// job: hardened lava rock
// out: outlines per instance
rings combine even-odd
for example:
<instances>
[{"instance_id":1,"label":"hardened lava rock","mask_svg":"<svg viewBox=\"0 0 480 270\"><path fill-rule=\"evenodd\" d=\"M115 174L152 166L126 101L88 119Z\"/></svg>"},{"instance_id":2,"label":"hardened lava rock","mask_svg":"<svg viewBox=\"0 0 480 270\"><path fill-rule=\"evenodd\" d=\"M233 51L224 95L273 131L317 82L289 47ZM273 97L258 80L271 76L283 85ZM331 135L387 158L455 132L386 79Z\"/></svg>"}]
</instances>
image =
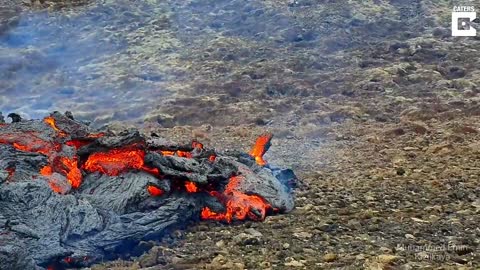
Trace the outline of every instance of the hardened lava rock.
<instances>
[{"instance_id":1,"label":"hardened lava rock","mask_svg":"<svg viewBox=\"0 0 480 270\"><path fill-rule=\"evenodd\" d=\"M127 252L131 250L141 241L159 239L171 229L177 229L202 219L232 222L245 219L262 220L266 214L291 211L294 207L291 186L296 177L291 170L275 168L265 163L261 157L268 148L271 136L261 137L250 154L239 152L222 153L204 147L199 141L186 145L174 144L163 138L146 138L134 129L118 134L107 132L93 132L82 122L75 121L71 113L65 115L56 112L42 120L17 119L11 123L0 124L0 269L31 269L84 267L101 260L109 260L131 255Z\"/></svg>"}]
</instances>

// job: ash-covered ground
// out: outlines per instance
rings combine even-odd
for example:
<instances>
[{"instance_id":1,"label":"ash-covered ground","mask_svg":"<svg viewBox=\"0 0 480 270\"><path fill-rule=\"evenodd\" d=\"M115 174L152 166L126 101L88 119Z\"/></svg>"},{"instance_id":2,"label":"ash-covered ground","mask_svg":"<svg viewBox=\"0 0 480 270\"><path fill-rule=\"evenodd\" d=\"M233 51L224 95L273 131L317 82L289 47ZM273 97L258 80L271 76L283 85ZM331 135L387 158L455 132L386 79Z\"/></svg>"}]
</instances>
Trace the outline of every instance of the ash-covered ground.
<instances>
[{"instance_id":1,"label":"ash-covered ground","mask_svg":"<svg viewBox=\"0 0 480 270\"><path fill-rule=\"evenodd\" d=\"M268 217L264 223L249 222L230 225L208 222L168 236L159 243L143 243L152 250L141 257L94 266L92 269L476 269L480 266L480 123L480 74L478 70L480 42L479 37L451 37L451 10L456 4L480 5L478 1L391 0L365 1L254 0L126 1L26 1L0 0L0 107L2 111L17 111L27 117L40 117L53 110L71 110L99 127L108 123L111 128L141 127L147 132L154 131L175 140L201 139L207 146L222 149L243 145L246 152L258 134L270 130L275 136L266 158L270 163L293 168L302 181L296 192L296 209L291 214Z\"/></svg>"}]
</instances>

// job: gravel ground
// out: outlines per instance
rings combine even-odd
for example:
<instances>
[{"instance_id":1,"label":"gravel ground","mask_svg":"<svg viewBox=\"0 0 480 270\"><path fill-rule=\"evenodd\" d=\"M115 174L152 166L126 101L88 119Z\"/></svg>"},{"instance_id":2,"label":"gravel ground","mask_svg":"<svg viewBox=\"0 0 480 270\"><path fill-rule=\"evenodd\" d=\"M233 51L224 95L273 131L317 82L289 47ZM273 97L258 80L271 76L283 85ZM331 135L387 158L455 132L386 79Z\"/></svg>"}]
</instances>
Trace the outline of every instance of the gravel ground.
<instances>
[{"instance_id":1,"label":"gravel ground","mask_svg":"<svg viewBox=\"0 0 480 270\"><path fill-rule=\"evenodd\" d=\"M247 221L233 224L202 222L174 232L158 242L140 244L151 250L141 257L95 265L91 269L478 269L480 265L479 247L480 243L480 107L479 38L451 38L449 25L452 5L449 1L410 0L372 1L289 1L192 0L188 1L136 1L136 6L125 2L85 1L81 7L57 6L49 1L21 8L28 10L58 9L45 19L51 27L61 23L55 12L87 20L70 41L82 41L85 49L78 52L68 47L63 52L69 60L49 70L37 67L53 57L50 40L41 41L37 47L12 46L4 40L0 47L0 69L9 71L0 76L0 106L34 115L54 109L70 109L100 126L108 122L111 128L120 129L134 125L178 141L189 141L194 137L217 149L238 148L248 150L255 137L266 130L275 133L273 144L266 158L270 163L293 168L300 180L296 195L296 209L291 213L269 217L261 223ZM56 101L41 105L44 95L32 102L31 94L17 95L21 91L62 93L66 85L71 88ZM107 49L89 53L92 43L78 37L84 36L104 42ZM14 29L15 15L5 12L0 23ZM90 25L96 12L110 23ZM78 25L71 23L64 28L73 33ZM32 17L32 24L38 26L38 17Z\"/></svg>"}]
</instances>

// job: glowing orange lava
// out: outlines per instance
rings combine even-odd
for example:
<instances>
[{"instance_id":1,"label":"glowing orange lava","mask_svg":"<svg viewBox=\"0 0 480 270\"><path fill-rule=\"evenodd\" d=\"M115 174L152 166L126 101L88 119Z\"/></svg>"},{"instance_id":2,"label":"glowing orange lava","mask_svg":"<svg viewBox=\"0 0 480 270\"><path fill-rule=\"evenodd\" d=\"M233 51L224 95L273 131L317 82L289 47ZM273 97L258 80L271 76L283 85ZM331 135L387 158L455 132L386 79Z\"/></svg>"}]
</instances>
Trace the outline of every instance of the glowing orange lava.
<instances>
[{"instance_id":1,"label":"glowing orange lava","mask_svg":"<svg viewBox=\"0 0 480 270\"><path fill-rule=\"evenodd\" d=\"M85 161L84 169L91 172L100 172L112 176L116 176L125 171L129 169L141 169L144 165L144 158L145 154L143 150L135 149L131 150L127 149L114 149L107 152L99 152L91 154L86 162Z\"/></svg>"},{"instance_id":2,"label":"glowing orange lava","mask_svg":"<svg viewBox=\"0 0 480 270\"><path fill-rule=\"evenodd\" d=\"M63 164L65 168L62 172L66 175L68 181L71 185L74 189L78 188L81 184L82 180L82 175L80 169L78 168L78 164L76 159L74 158L72 159L64 157L61 157L60 160L62 164Z\"/></svg>"},{"instance_id":3,"label":"glowing orange lava","mask_svg":"<svg viewBox=\"0 0 480 270\"><path fill-rule=\"evenodd\" d=\"M188 181L186 182L185 183L185 187L187 191L187 192L192 193L198 192L198 188L194 182Z\"/></svg>"},{"instance_id":4,"label":"glowing orange lava","mask_svg":"<svg viewBox=\"0 0 480 270\"><path fill-rule=\"evenodd\" d=\"M156 176L159 178L162 178L162 174L161 176L160 172L158 168L150 168L146 166L142 166L142 168L141 169L146 172Z\"/></svg>"},{"instance_id":5,"label":"glowing orange lava","mask_svg":"<svg viewBox=\"0 0 480 270\"><path fill-rule=\"evenodd\" d=\"M164 156L171 156L175 155L175 151L160 151L160 153Z\"/></svg>"},{"instance_id":6,"label":"glowing orange lava","mask_svg":"<svg viewBox=\"0 0 480 270\"><path fill-rule=\"evenodd\" d=\"M105 133L101 132L99 133L93 133L88 135L87 137L90 138L99 138L105 136Z\"/></svg>"},{"instance_id":7,"label":"glowing orange lava","mask_svg":"<svg viewBox=\"0 0 480 270\"><path fill-rule=\"evenodd\" d=\"M64 138L69 134L58 128L55 117L46 117L43 121L55 131L56 137L45 139L41 133L36 131L27 131L1 135L0 143L9 144L21 151L39 153L47 156L49 164L40 169L40 174L47 177L52 190L59 193L65 193L69 187L63 182L66 178L73 189L79 188L82 183L82 169L86 172L97 172L111 176L115 176L130 170L141 170L153 175L159 179L168 178L157 168L151 168L146 166L144 161L146 153L142 145L129 145L121 148L113 149L103 152L95 152L86 157L71 153L76 150L93 142L106 134L103 133L90 134L80 139ZM175 178L175 189L190 193L203 192L208 192L224 205L226 210L224 213L217 213L206 207L202 209L201 218L229 222L246 219L261 220L265 218L267 211L275 211L263 198L257 195L242 193L238 188L245 179L241 174L230 178L223 192L213 191L214 185L210 186L206 185L198 186L196 182L189 181L179 182ZM272 138L272 134L264 134L259 137L249 153L255 160L257 164L263 166L267 164L263 157L269 146ZM183 151L153 150L165 156L176 156L185 158L202 157L203 144L195 141L191 145L192 151ZM147 185L146 190L152 196L161 196L166 192L155 185ZM204 158L211 162L215 162L218 157L214 154L210 154ZM10 177L15 173L15 169L7 169ZM64 262L71 263L74 259L67 257ZM62 148L65 144L74 148ZM0 124L1 127L7 124Z\"/></svg>"},{"instance_id":8,"label":"glowing orange lava","mask_svg":"<svg viewBox=\"0 0 480 270\"><path fill-rule=\"evenodd\" d=\"M151 185L150 184L147 188L147 189L151 196L162 196L160 195L164 194L164 191L163 190L155 186Z\"/></svg>"},{"instance_id":9,"label":"glowing orange lava","mask_svg":"<svg viewBox=\"0 0 480 270\"><path fill-rule=\"evenodd\" d=\"M176 154L177 156L187 158L192 158L192 153L184 151L177 151Z\"/></svg>"},{"instance_id":10,"label":"glowing orange lava","mask_svg":"<svg viewBox=\"0 0 480 270\"><path fill-rule=\"evenodd\" d=\"M257 138L255 145L253 147L250 152L250 155L255 158L256 163L259 165L263 166L267 164L267 163L263 158L263 156L269 148L271 139L273 138L272 134L264 134Z\"/></svg>"},{"instance_id":11,"label":"glowing orange lava","mask_svg":"<svg viewBox=\"0 0 480 270\"><path fill-rule=\"evenodd\" d=\"M173 156L175 155L179 157L190 158L192 158L192 153L185 151L179 151L181 150L173 151L163 151L163 149L160 153L165 156Z\"/></svg>"},{"instance_id":12,"label":"glowing orange lava","mask_svg":"<svg viewBox=\"0 0 480 270\"><path fill-rule=\"evenodd\" d=\"M202 148L204 147L203 144L196 141L193 141L192 144L192 148L204 149Z\"/></svg>"},{"instance_id":13,"label":"glowing orange lava","mask_svg":"<svg viewBox=\"0 0 480 270\"><path fill-rule=\"evenodd\" d=\"M57 184L55 181L51 180L48 182L50 187L54 192L58 193L60 194L65 192L63 191L65 191L63 187Z\"/></svg>"},{"instance_id":14,"label":"glowing orange lava","mask_svg":"<svg viewBox=\"0 0 480 270\"><path fill-rule=\"evenodd\" d=\"M221 195L216 192L212 192L211 194L220 200L225 202L226 209L226 213L217 213L206 207L202 209L201 218L205 219L221 221L225 221L229 223L233 220L245 220L247 217L253 220L263 220L265 217L268 209L272 208L262 197L255 195L248 195L235 190L235 189L243 178L240 176L235 176L230 178L225 190Z\"/></svg>"},{"instance_id":15,"label":"glowing orange lava","mask_svg":"<svg viewBox=\"0 0 480 270\"><path fill-rule=\"evenodd\" d=\"M47 146L43 146L42 144L35 144L31 146L24 145L20 143L14 142L12 145L18 150L26 152L35 152L43 154L48 156L52 149Z\"/></svg>"},{"instance_id":16,"label":"glowing orange lava","mask_svg":"<svg viewBox=\"0 0 480 270\"><path fill-rule=\"evenodd\" d=\"M58 132L61 137L65 137L67 134L63 131L59 129L56 125L55 120L53 117L45 117L44 120L44 122L50 126L57 132Z\"/></svg>"},{"instance_id":17,"label":"glowing orange lava","mask_svg":"<svg viewBox=\"0 0 480 270\"><path fill-rule=\"evenodd\" d=\"M47 165L45 166L40 170L40 174L44 176L49 176L53 174L53 170L51 166Z\"/></svg>"}]
</instances>

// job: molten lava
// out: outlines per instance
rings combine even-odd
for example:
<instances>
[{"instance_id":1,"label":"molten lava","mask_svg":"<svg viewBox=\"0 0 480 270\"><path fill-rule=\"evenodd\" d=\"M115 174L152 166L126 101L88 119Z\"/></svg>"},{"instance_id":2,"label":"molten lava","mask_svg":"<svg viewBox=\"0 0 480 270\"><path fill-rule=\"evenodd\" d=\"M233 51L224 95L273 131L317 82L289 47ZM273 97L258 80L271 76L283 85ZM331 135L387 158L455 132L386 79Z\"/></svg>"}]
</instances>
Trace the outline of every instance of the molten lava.
<instances>
[{"instance_id":1,"label":"molten lava","mask_svg":"<svg viewBox=\"0 0 480 270\"><path fill-rule=\"evenodd\" d=\"M82 174L79 168L78 167L78 163L76 159L75 158L69 159L71 158L61 157L60 160L64 167L61 171L64 175L66 175L68 181L74 189L80 187L82 180Z\"/></svg>"},{"instance_id":2,"label":"molten lava","mask_svg":"<svg viewBox=\"0 0 480 270\"><path fill-rule=\"evenodd\" d=\"M53 170L51 166L47 165L45 166L40 170L40 174L44 176L49 176L53 174Z\"/></svg>"},{"instance_id":3,"label":"molten lava","mask_svg":"<svg viewBox=\"0 0 480 270\"><path fill-rule=\"evenodd\" d=\"M266 133L268 134L264 134L257 138L256 142L252 149L251 148L250 154L255 160L257 164L263 166L267 164L267 163L263 158L263 156L267 151L270 146L270 142L273 136L272 134Z\"/></svg>"},{"instance_id":4,"label":"molten lava","mask_svg":"<svg viewBox=\"0 0 480 270\"><path fill-rule=\"evenodd\" d=\"M210 220L225 221L229 223L233 220L243 220L248 217L252 220L263 220L265 217L267 212L271 207L262 197L255 195L248 195L235 190L242 180L244 178L240 176L235 176L230 178L230 180L226 187L225 191L221 194L217 192L211 192L211 195L216 197L226 205L226 213L217 213L206 207L202 209L201 216L202 219Z\"/></svg>"},{"instance_id":5,"label":"molten lava","mask_svg":"<svg viewBox=\"0 0 480 270\"><path fill-rule=\"evenodd\" d=\"M43 154L49 156L51 153L59 151L61 149L61 145L46 141L40 138L39 134L36 132L25 132L23 133L15 133L2 135L0 138L0 144L9 144L21 151L28 152L34 152Z\"/></svg>"},{"instance_id":6,"label":"molten lava","mask_svg":"<svg viewBox=\"0 0 480 270\"><path fill-rule=\"evenodd\" d=\"M193 141L192 144L192 148L202 149L204 148L203 144L196 141Z\"/></svg>"},{"instance_id":7,"label":"molten lava","mask_svg":"<svg viewBox=\"0 0 480 270\"><path fill-rule=\"evenodd\" d=\"M170 151L166 150L164 151L160 151L161 154L165 156L175 156L187 158L192 158L192 154L191 152L176 150L178 151Z\"/></svg>"},{"instance_id":8,"label":"molten lava","mask_svg":"<svg viewBox=\"0 0 480 270\"><path fill-rule=\"evenodd\" d=\"M44 120L44 122L50 126L57 132L58 132L61 137L64 137L68 135L64 132L65 131L60 130L57 126L54 118L52 117L45 117Z\"/></svg>"},{"instance_id":9,"label":"molten lava","mask_svg":"<svg viewBox=\"0 0 480 270\"><path fill-rule=\"evenodd\" d=\"M160 196L164 194L164 191L161 189L155 186L151 185L150 184L147 188L147 190L150 194L152 196Z\"/></svg>"},{"instance_id":10,"label":"molten lava","mask_svg":"<svg viewBox=\"0 0 480 270\"><path fill-rule=\"evenodd\" d=\"M61 155L62 144L57 142L62 142L66 145L72 147L75 151L105 135L104 133L88 134L84 138L74 139L65 139L69 134L58 128L55 118L50 116L42 120L56 132L57 137L50 141L43 140L40 135L33 131L3 135L0 139L0 143L9 144L19 150L27 152L36 152L47 156L50 164L40 169L40 174L48 178L51 188L58 193L66 192L61 179L66 180L59 175L64 176L73 189L79 188L82 182L82 170L89 172L96 172L112 176L116 176L130 170L141 170L153 175L160 179L165 179L158 168L148 168L144 163L146 152L140 145L131 145L120 148L111 149L103 152L93 152L86 159L80 161L76 154L68 157ZM253 220L263 220L267 211L273 208L259 195L248 195L237 190L244 178L240 174L230 178L223 192L216 191L205 187L206 191L223 203L226 209L225 213L217 213L206 207L201 211L201 218L230 222L249 218ZM263 157L270 146L272 134L264 134L259 137L249 153L255 160L257 164L262 166L267 165ZM191 145L193 151L186 151L154 150L165 156L176 156L186 158L192 158L203 151L204 145L194 140ZM184 179L184 188L179 189L191 193L201 192L199 188L195 182ZM151 196L162 196L166 191L152 185L148 185L147 190ZM206 158L213 163L216 159L216 154L211 154ZM14 169L9 171L10 176L14 174Z\"/></svg>"},{"instance_id":11,"label":"molten lava","mask_svg":"<svg viewBox=\"0 0 480 270\"><path fill-rule=\"evenodd\" d=\"M137 149L129 150L131 149L114 149L107 152L99 152L91 154L85 163L84 169L91 172L98 172L112 176L116 176L130 169L141 169L144 165L144 159L145 153L143 150Z\"/></svg>"},{"instance_id":12,"label":"molten lava","mask_svg":"<svg viewBox=\"0 0 480 270\"><path fill-rule=\"evenodd\" d=\"M187 192L192 193L198 192L198 188L194 182L188 181L186 182L185 183L185 187L187 191Z\"/></svg>"},{"instance_id":13,"label":"molten lava","mask_svg":"<svg viewBox=\"0 0 480 270\"><path fill-rule=\"evenodd\" d=\"M65 176L66 176L67 180L73 188L79 188L82 182L82 175L80 170L78 167L78 163L75 158L60 157L54 160L55 167L48 165L44 166L40 171L40 174L50 179L49 183L53 190L59 193L63 189L50 178L54 172L60 173Z\"/></svg>"}]
</instances>

